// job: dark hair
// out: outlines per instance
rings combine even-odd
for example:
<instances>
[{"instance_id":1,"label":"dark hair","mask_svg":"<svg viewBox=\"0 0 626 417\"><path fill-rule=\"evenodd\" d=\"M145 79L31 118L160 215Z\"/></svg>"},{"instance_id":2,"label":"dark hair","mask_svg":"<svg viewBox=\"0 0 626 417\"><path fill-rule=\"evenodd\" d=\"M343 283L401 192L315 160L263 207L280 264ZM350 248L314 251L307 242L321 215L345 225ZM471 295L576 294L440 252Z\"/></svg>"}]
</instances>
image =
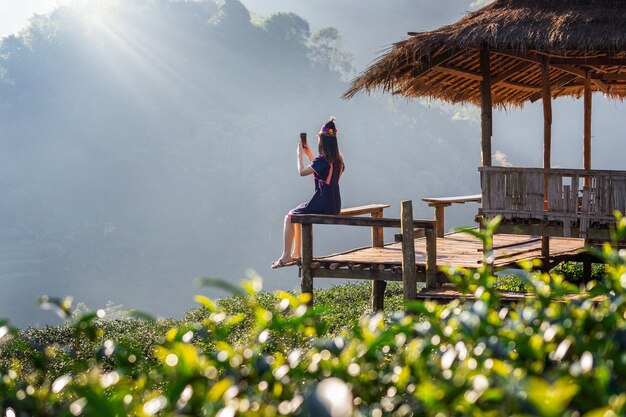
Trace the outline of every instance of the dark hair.
<instances>
[{"instance_id":1,"label":"dark hair","mask_svg":"<svg viewBox=\"0 0 626 417\"><path fill-rule=\"evenodd\" d=\"M333 164L337 166L343 167L343 157L339 150L337 138L336 136L330 136L319 133L319 145L318 150L319 154L323 155L328 162Z\"/></svg>"}]
</instances>

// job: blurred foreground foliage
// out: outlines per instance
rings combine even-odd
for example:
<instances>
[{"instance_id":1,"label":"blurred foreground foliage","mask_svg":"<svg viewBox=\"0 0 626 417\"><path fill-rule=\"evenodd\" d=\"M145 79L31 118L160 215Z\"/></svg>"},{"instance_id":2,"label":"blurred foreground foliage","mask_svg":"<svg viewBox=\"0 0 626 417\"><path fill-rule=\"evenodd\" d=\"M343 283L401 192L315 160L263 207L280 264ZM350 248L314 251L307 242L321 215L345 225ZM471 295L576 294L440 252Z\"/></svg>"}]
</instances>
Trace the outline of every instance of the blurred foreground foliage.
<instances>
[{"instance_id":1,"label":"blurred foreground foliage","mask_svg":"<svg viewBox=\"0 0 626 417\"><path fill-rule=\"evenodd\" d=\"M472 298L441 304L420 301L401 306L401 287L390 285L392 314L358 314L367 311L369 284L345 285L318 292L314 308L306 308L307 296L283 292L271 294L260 292L260 279L245 280L241 288L231 288L235 296L216 301L198 295L199 309L190 312L181 320L155 320L144 314L132 313L132 319L107 321L105 311L75 313L68 299L44 298L41 303L67 319L64 326L19 331L0 321L0 413L1 417L28 416L275 416L280 415L325 416L614 416L626 415L626 253L608 244L593 254L606 261L605 276L581 289L557 274L527 274L519 279L535 296L515 304L502 304L498 287L503 281L483 270L449 270L449 278ZM626 220L619 218L614 242L626 236ZM521 265L529 271L532 265Z\"/></svg>"}]
</instances>

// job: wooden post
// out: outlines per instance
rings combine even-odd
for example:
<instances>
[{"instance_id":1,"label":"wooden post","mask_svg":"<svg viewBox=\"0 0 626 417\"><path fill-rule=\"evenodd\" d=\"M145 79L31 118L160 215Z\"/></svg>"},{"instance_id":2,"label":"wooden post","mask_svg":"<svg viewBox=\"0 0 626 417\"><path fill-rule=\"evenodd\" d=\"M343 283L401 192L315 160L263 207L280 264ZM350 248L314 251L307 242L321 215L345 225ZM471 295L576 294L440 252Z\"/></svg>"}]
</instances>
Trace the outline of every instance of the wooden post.
<instances>
[{"instance_id":1,"label":"wooden post","mask_svg":"<svg viewBox=\"0 0 626 417\"><path fill-rule=\"evenodd\" d=\"M481 86L481 165L484 167L492 165L491 150L492 126L492 107L491 84L490 61L490 50L483 47L480 51L480 69L482 77ZM489 188L483 183L489 179L483 177L484 173L481 173L481 184L483 199L490 198L485 193L485 188ZM488 248L484 245L483 250L487 253Z\"/></svg>"},{"instance_id":2,"label":"wooden post","mask_svg":"<svg viewBox=\"0 0 626 417\"><path fill-rule=\"evenodd\" d=\"M492 126L492 106L491 85L490 62L490 54L489 49L484 48L480 50L480 67L482 76L481 89L481 160L482 166L491 166L491 148Z\"/></svg>"},{"instance_id":3,"label":"wooden post","mask_svg":"<svg viewBox=\"0 0 626 417\"><path fill-rule=\"evenodd\" d=\"M312 224L302 224L302 250L301 257L302 255L301 269L302 267L301 276L301 289L302 293L310 293L309 307L313 304L313 272L311 268L311 264L313 259L313 241Z\"/></svg>"},{"instance_id":4,"label":"wooden post","mask_svg":"<svg viewBox=\"0 0 626 417\"><path fill-rule=\"evenodd\" d=\"M435 221L437 222L436 229L437 233L436 234L437 237L443 238L444 236L445 231L444 227L445 205L441 204L435 204L434 211Z\"/></svg>"},{"instance_id":5,"label":"wooden post","mask_svg":"<svg viewBox=\"0 0 626 417\"><path fill-rule=\"evenodd\" d=\"M427 254L426 271L426 287L430 289L438 287L437 276L438 272L437 267L437 237L435 229L426 229L426 250Z\"/></svg>"},{"instance_id":6,"label":"wooden post","mask_svg":"<svg viewBox=\"0 0 626 417\"><path fill-rule=\"evenodd\" d=\"M592 104L591 75L587 70L584 87L584 133L583 156L583 167L586 171L591 169L591 126ZM585 176L584 183L585 188L590 188L590 178Z\"/></svg>"},{"instance_id":7,"label":"wooden post","mask_svg":"<svg viewBox=\"0 0 626 417\"><path fill-rule=\"evenodd\" d=\"M483 260L484 264L483 265L486 271L490 275L494 275L494 262L495 260L493 244L493 239L484 239L483 242ZM480 226L480 232L484 234L487 231L484 227L484 223L488 219L482 219Z\"/></svg>"},{"instance_id":8,"label":"wooden post","mask_svg":"<svg viewBox=\"0 0 626 417\"><path fill-rule=\"evenodd\" d=\"M550 264L550 240L548 236L542 236L541 239L542 262L543 264L541 270L545 272L549 272Z\"/></svg>"},{"instance_id":9,"label":"wooden post","mask_svg":"<svg viewBox=\"0 0 626 417\"><path fill-rule=\"evenodd\" d=\"M544 154L543 165L546 170L551 167L551 144L552 110L552 101L550 85L549 62L549 57L545 57L543 61L542 70L542 93L544 124ZM544 266L544 270L549 267L550 252L548 236L542 236L542 254ZM548 211L548 176L546 172L544 175L544 210Z\"/></svg>"},{"instance_id":10,"label":"wooden post","mask_svg":"<svg viewBox=\"0 0 626 417\"><path fill-rule=\"evenodd\" d=\"M378 280L372 280L372 291L371 298L373 311L384 311L384 295L386 287L386 281ZM372 247L378 247L382 248L384 245L384 233L382 227L372 227ZM371 212L371 218L383 218L383 209L382 209Z\"/></svg>"},{"instance_id":11,"label":"wooden post","mask_svg":"<svg viewBox=\"0 0 626 417\"><path fill-rule=\"evenodd\" d=\"M592 277L592 264L590 256L586 255L583 260L583 276L582 278L584 283L587 283L591 281Z\"/></svg>"},{"instance_id":12,"label":"wooden post","mask_svg":"<svg viewBox=\"0 0 626 417\"><path fill-rule=\"evenodd\" d=\"M552 115L552 109L550 83L549 66L549 58L545 57L543 61L542 72L542 94L544 123L544 152L543 165L544 169L549 169L551 166L551 137ZM548 210L548 176L544 174L544 210Z\"/></svg>"},{"instance_id":13,"label":"wooden post","mask_svg":"<svg viewBox=\"0 0 626 417\"><path fill-rule=\"evenodd\" d=\"M401 217L402 239L402 268L403 292L405 301L415 300L417 295L415 253L413 213L411 200L406 200L401 202Z\"/></svg>"}]
</instances>

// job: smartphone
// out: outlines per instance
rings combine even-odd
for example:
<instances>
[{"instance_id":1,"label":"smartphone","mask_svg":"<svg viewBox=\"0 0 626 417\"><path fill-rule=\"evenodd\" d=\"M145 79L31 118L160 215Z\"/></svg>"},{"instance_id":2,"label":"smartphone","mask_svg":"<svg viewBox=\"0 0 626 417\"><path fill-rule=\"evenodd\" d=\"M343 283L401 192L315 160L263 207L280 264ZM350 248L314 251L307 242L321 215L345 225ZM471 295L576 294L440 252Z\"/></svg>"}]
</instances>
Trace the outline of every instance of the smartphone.
<instances>
[{"instance_id":1,"label":"smartphone","mask_svg":"<svg viewBox=\"0 0 626 417\"><path fill-rule=\"evenodd\" d=\"M300 140L303 147L306 148L307 146L307 135L304 131L303 133L300 133Z\"/></svg>"}]
</instances>

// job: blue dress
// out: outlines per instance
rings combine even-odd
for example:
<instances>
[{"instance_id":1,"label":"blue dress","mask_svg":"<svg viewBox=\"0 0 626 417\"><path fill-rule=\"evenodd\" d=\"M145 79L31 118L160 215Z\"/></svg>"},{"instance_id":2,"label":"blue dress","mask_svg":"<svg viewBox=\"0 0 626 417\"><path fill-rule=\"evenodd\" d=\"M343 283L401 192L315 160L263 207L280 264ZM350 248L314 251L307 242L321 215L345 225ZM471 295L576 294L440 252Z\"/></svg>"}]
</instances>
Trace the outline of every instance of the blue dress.
<instances>
[{"instance_id":1,"label":"blue dress","mask_svg":"<svg viewBox=\"0 0 626 417\"><path fill-rule=\"evenodd\" d=\"M338 215L341 210L341 201L339 185L339 180L344 170L343 166L339 168L330 163L322 156L319 156L312 161L311 166L314 172L315 193L309 202L301 204L290 211L290 214L317 214Z\"/></svg>"}]
</instances>

